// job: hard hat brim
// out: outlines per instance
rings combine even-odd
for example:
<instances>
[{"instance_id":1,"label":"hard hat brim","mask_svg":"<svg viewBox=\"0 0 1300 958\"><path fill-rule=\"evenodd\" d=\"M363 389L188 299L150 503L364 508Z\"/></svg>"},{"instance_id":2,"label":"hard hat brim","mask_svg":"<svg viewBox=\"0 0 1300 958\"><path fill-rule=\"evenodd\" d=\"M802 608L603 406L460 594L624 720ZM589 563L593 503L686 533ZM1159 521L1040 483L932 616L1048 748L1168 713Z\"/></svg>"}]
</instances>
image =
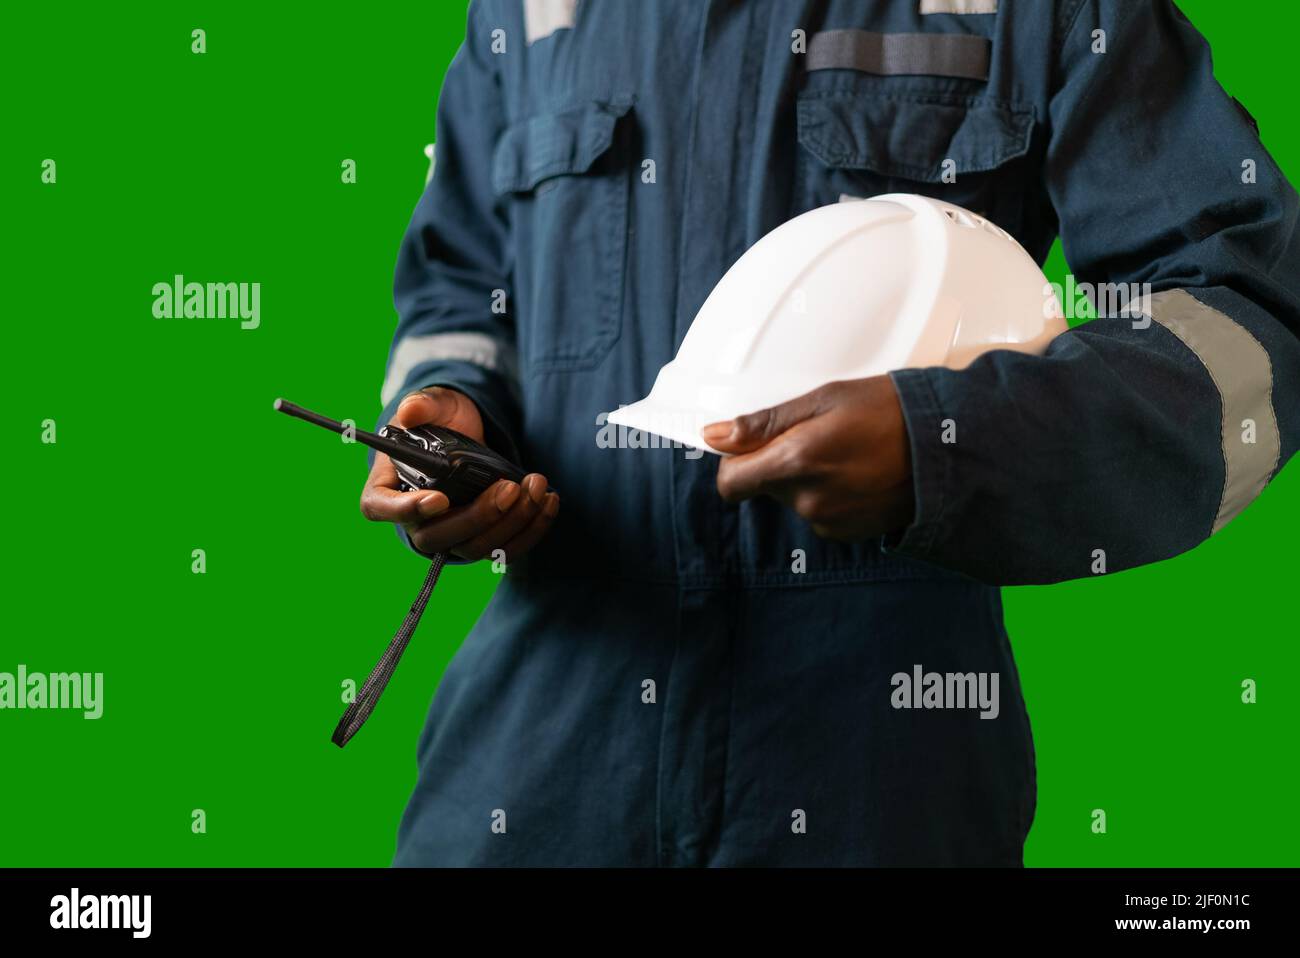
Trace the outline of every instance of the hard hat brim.
<instances>
[{"instance_id":1,"label":"hard hat brim","mask_svg":"<svg viewBox=\"0 0 1300 958\"><path fill-rule=\"evenodd\" d=\"M668 441L658 445L679 444L684 447L700 449L718 455L724 455L710 446L701 438L699 432L702 427L723 417L711 416L661 404L648 397L609 413L607 417L608 423L640 431Z\"/></svg>"}]
</instances>

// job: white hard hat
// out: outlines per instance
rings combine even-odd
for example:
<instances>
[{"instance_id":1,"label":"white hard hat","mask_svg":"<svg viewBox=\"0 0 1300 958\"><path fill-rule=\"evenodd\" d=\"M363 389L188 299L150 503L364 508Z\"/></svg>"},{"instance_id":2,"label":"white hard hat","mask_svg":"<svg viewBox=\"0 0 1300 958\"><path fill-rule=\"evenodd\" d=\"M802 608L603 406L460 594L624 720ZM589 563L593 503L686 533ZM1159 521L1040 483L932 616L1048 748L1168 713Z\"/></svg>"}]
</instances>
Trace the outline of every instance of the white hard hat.
<instances>
[{"instance_id":1,"label":"white hard hat","mask_svg":"<svg viewBox=\"0 0 1300 958\"><path fill-rule=\"evenodd\" d=\"M952 204L912 194L887 194L864 200L838 203L805 212L765 235L728 270L698 312L674 359L661 369L648 397L609 414L608 421L707 450L700 427L785 402L832 381L862 378L904 368L934 366L961 368L983 352L997 348L1042 353L1049 341L1067 328L1057 299L1040 268L1012 237L986 219Z\"/></svg>"}]
</instances>

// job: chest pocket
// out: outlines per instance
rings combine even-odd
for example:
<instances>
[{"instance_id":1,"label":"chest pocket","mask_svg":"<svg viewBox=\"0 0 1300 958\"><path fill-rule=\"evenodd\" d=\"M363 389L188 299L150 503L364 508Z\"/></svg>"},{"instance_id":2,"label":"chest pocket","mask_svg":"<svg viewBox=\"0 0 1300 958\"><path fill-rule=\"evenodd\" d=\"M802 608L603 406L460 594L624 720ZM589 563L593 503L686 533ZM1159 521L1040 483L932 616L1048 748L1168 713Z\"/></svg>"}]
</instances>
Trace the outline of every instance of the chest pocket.
<instances>
[{"instance_id":1,"label":"chest pocket","mask_svg":"<svg viewBox=\"0 0 1300 958\"><path fill-rule=\"evenodd\" d=\"M1021 225L1029 173L1024 158L1029 149L1034 126L1033 108L957 93L883 93L837 90L801 93L797 105L797 127L800 147L795 191L796 213L847 198L862 198L889 192L915 193L945 199L985 216L1014 234Z\"/></svg>"},{"instance_id":2,"label":"chest pocket","mask_svg":"<svg viewBox=\"0 0 1300 958\"><path fill-rule=\"evenodd\" d=\"M492 181L497 194L509 197L514 257L514 309L524 370L532 372L591 369L606 356L620 334L628 224L630 172L619 134L632 103L629 97L610 101L593 101L519 121L502 132L494 151Z\"/></svg>"}]
</instances>

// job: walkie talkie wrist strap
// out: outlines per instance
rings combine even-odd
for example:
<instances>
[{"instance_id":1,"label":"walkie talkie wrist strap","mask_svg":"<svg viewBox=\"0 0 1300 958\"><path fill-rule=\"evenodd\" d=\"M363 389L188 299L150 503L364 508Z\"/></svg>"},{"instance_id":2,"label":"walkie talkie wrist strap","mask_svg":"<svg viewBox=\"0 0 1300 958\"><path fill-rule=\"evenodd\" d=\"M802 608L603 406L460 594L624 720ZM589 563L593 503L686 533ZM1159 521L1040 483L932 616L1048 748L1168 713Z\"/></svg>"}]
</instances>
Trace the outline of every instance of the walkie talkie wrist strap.
<instances>
[{"instance_id":1,"label":"walkie talkie wrist strap","mask_svg":"<svg viewBox=\"0 0 1300 958\"><path fill-rule=\"evenodd\" d=\"M418 624L445 562L445 553L436 553L433 557L419 593L398 630L338 723L331 740L341 748L352 738L370 716L396 668Z\"/></svg>"}]
</instances>

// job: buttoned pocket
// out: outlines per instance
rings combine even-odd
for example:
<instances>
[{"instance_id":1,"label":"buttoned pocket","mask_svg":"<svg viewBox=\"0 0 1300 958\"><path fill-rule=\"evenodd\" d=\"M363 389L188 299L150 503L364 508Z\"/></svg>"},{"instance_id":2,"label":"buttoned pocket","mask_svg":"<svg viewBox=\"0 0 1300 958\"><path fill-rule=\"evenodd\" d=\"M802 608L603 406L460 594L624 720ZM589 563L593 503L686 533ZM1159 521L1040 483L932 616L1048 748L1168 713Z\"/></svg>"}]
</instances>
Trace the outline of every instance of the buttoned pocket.
<instances>
[{"instance_id":1,"label":"buttoned pocket","mask_svg":"<svg viewBox=\"0 0 1300 958\"><path fill-rule=\"evenodd\" d=\"M628 159L619 148L621 130L631 106L631 97L604 101L592 101L524 119L507 127L498 140L493 157L492 182L498 194L509 197L514 259L514 307L521 357L526 372L568 371L594 368L604 359L620 334L628 225L630 175Z\"/></svg>"},{"instance_id":2,"label":"buttoned pocket","mask_svg":"<svg viewBox=\"0 0 1300 958\"><path fill-rule=\"evenodd\" d=\"M950 93L866 92L858 90L829 90L801 93L797 106L798 140L801 148L795 197L801 211L848 198L861 198L891 192L917 193L947 200L982 214L1014 233L1019 224L1027 187L1022 160L1030 148L1034 124L1033 108L980 97Z\"/></svg>"}]
</instances>

